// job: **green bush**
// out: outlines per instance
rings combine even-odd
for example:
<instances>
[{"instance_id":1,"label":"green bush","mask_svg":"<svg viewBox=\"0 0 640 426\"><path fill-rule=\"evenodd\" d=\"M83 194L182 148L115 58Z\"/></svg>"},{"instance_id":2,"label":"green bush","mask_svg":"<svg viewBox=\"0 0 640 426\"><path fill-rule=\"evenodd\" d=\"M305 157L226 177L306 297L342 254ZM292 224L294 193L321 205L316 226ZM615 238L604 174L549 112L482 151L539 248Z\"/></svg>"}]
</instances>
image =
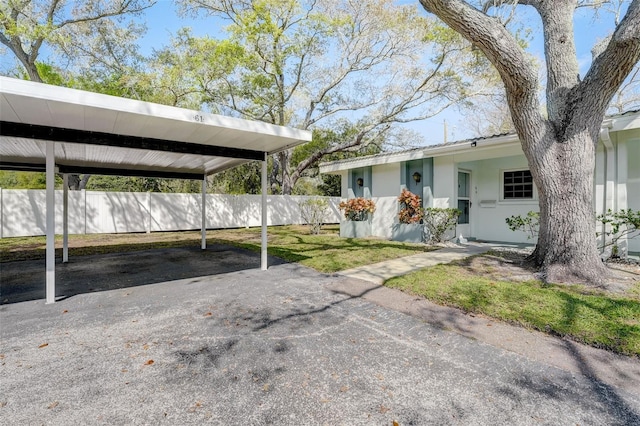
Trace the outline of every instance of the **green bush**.
<instances>
[{"instance_id":1,"label":"green bush","mask_svg":"<svg viewBox=\"0 0 640 426\"><path fill-rule=\"evenodd\" d=\"M310 198L306 200L298 203L301 211L301 215L309 227L311 234L320 234L321 227L328 212L328 202L326 199L318 198Z\"/></svg>"},{"instance_id":2,"label":"green bush","mask_svg":"<svg viewBox=\"0 0 640 426\"><path fill-rule=\"evenodd\" d=\"M445 242L446 238L446 232L449 230L454 229L461 211L459 209L451 208L425 208L423 221L428 233L428 242L435 243Z\"/></svg>"}]
</instances>

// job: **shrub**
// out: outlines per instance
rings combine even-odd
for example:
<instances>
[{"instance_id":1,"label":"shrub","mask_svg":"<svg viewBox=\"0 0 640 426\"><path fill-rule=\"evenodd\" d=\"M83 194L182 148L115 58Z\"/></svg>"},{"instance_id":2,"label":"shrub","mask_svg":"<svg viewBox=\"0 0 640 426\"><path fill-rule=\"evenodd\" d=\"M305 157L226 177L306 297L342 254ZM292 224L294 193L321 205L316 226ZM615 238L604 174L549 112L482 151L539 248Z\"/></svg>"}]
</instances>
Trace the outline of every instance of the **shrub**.
<instances>
[{"instance_id":1,"label":"shrub","mask_svg":"<svg viewBox=\"0 0 640 426\"><path fill-rule=\"evenodd\" d=\"M340 203L339 208L344 211L344 215L346 219L354 221L363 221L367 219L368 213L373 213L375 210L375 204L372 200L359 197L350 199L345 202L344 201Z\"/></svg>"},{"instance_id":2,"label":"shrub","mask_svg":"<svg viewBox=\"0 0 640 426\"><path fill-rule=\"evenodd\" d=\"M608 208L607 213L596 216L596 220L606 225L608 224L611 226L610 231L605 232L606 237L607 236L612 238L600 248L602 248L612 245L611 257L617 257L620 255L618 247L618 241L623 237L640 230L640 211L633 211L632 209L622 210L618 212L614 212ZM629 238L634 238L640 234L637 234Z\"/></svg>"},{"instance_id":3,"label":"shrub","mask_svg":"<svg viewBox=\"0 0 640 426\"><path fill-rule=\"evenodd\" d=\"M399 222L405 224L410 224L419 223L422 221L424 214L424 210L421 204L421 200L419 196L405 189L404 188L398 198L401 208L398 215Z\"/></svg>"},{"instance_id":4,"label":"shrub","mask_svg":"<svg viewBox=\"0 0 640 426\"><path fill-rule=\"evenodd\" d=\"M428 241L435 243L444 242L448 230L453 229L457 223L458 218L461 213L460 209L450 208L428 208L424 210L424 216L423 220L428 232Z\"/></svg>"},{"instance_id":5,"label":"shrub","mask_svg":"<svg viewBox=\"0 0 640 426\"><path fill-rule=\"evenodd\" d=\"M508 226L510 230L515 231L519 230L527 233L527 238L530 239L537 237L538 233L539 225L539 212L529 211L526 216L516 215L510 217L505 219Z\"/></svg>"},{"instance_id":6,"label":"shrub","mask_svg":"<svg viewBox=\"0 0 640 426\"><path fill-rule=\"evenodd\" d=\"M634 211L630 209L614 212L609 209L606 213L596 216L596 220L605 225L610 225L610 230L604 233L606 236L611 237L605 244L598 247L601 249L612 245L612 257L618 257L618 241L623 237L640 230L640 211ZM519 215L515 215L505 219L509 229L513 231L520 230L527 233L529 239L534 238L538 235L539 223L539 212L529 211L526 216ZM603 234L597 233L596 237ZM630 238L636 238L637 234Z\"/></svg>"},{"instance_id":7,"label":"shrub","mask_svg":"<svg viewBox=\"0 0 640 426\"><path fill-rule=\"evenodd\" d=\"M318 198L310 198L300 202L298 204L300 208L302 218L306 222L310 229L310 234L320 234L321 227L328 212L328 202L326 199Z\"/></svg>"}]
</instances>

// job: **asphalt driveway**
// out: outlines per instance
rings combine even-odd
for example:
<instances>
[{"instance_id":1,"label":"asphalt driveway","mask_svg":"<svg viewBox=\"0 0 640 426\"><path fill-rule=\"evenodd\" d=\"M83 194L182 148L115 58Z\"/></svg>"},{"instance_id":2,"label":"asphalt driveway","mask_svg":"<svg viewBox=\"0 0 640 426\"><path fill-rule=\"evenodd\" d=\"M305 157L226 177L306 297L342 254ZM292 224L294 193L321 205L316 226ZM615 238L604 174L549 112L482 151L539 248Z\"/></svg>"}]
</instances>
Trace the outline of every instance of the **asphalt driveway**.
<instances>
[{"instance_id":1,"label":"asphalt driveway","mask_svg":"<svg viewBox=\"0 0 640 426\"><path fill-rule=\"evenodd\" d=\"M198 276L77 294L48 306L41 299L0 305L0 424L33 424L186 425L190 424L367 425L391 425L395 419L400 425L455 424L473 425L590 424L627 425L640 424L640 390L622 389L435 327L419 319L373 304L361 296L330 291L337 284L349 286L349 278L325 275L294 264L278 264L265 272L245 267ZM256 255L238 250L238 256L248 256L247 265L260 264Z\"/></svg>"}]
</instances>

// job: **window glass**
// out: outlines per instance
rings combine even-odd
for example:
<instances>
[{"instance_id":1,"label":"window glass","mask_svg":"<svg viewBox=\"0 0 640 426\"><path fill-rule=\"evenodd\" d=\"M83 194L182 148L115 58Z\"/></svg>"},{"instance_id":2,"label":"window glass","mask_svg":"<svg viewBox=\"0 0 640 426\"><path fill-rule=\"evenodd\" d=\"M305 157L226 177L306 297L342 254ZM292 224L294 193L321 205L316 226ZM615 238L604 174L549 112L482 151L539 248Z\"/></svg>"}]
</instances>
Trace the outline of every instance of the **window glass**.
<instances>
[{"instance_id":1,"label":"window glass","mask_svg":"<svg viewBox=\"0 0 640 426\"><path fill-rule=\"evenodd\" d=\"M461 213L458 218L458 224L468 224L469 222L469 213L470 201L468 200L458 200L458 208L461 212Z\"/></svg>"},{"instance_id":2,"label":"window glass","mask_svg":"<svg viewBox=\"0 0 640 426\"><path fill-rule=\"evenodd\" d=\"M458 197L469 197L469 173L463 172L458 172Z\"/></svg>"},{"instance_id":3,"label":"window glass","mask_svg":"<svg viewBox=\"0 0 640 426\"><path fill-rule=\"evenodd\" d=\"M519 171L505 171L503 175L503 195L505 200L512 199L533 199L533 181L532 176L529 170L521 170Z\"/></svg>"}]
</instances>

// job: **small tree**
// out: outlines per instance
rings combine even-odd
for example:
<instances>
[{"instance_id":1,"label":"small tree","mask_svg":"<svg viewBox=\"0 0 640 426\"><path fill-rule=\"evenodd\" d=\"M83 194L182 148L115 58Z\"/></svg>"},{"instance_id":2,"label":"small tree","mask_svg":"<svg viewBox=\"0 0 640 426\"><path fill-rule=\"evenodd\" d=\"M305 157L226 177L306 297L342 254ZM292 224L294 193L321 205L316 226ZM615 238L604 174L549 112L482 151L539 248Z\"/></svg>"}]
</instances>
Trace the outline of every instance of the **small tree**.
<instances>
[{"instance_id":1,"label":"small tree","mask_svg":"<svg viewBox=\"0 0 640 426\"><path fill-rule=\"evenodd\" d=\"M303 219L309 227L311 234L320 234L321 227L328 212L328 202L326 199L318 198L310 198L298 203L301 213Z\"/></svg>"},{"instance_id":2,"label":"small tree","mask_svg":"<svg viewBox=\"0 0 640 426\"><path fill-rule=\"evenodd\" d=\"M461 213L460 209L450 208L427 208L424 212L424 216L423 220L428 232L428 242L435 243L446 242L446 235L447 231L455 228L458 218Z\"/></svg>"},{"instance_id":3,"label":"small tree","mask_svg":"<svg viewBox=\"0 0 640 426\"><path fill-rule=\"evenodd\" d=\"M405 224L412 224L419 223L422 221L424 214L424 210L421 204L421 200L419 196L405 189L403 189L398 199L401 207L398 216L399 222Z\"/></svg>"}]
</instances>

